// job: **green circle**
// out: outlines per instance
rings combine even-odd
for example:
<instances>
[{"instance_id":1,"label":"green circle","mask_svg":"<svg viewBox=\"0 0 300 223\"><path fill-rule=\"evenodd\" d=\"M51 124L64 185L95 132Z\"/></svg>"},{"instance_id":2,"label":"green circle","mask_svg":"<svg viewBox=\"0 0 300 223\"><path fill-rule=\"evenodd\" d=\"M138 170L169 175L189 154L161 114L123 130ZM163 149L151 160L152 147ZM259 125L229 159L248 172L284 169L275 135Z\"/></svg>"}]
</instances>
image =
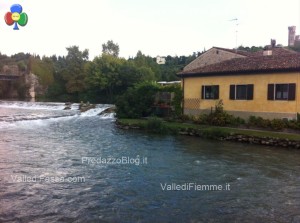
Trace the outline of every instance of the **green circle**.
<instances>
[{"instance_id":1,"label":"green circle","mask_svg":"<svg viewBox=\"0 0 300 223\"><path fill-rule=\"evenodd\" d=\"M20 19L18 20L18 24L21 26L25 26L26 25L28 21L28 17L26 13L21 13L20 15Z\"/></svg>"}]
</instances>

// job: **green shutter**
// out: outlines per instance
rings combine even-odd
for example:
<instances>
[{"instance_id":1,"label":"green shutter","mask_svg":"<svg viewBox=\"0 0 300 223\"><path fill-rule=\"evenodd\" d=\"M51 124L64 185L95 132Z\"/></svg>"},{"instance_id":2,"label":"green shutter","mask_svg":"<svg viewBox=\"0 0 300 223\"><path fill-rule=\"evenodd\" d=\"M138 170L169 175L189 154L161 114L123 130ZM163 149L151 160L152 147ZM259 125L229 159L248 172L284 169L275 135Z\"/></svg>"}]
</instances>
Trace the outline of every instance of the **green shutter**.
<instances>
[{"instance_id":1,"label":"green shutter","mask_svg":"<svg viewBox=\"0 0 300 223\"><path fill-rule=\"evenodd\" d=\"M247 100L253 100L253 96L254 86L253 84L248 84L247 87Z\"/></svg>"},{"instance_id":2,"label":"green shutter","mask_svg":"<svg viewBox=\"0 0 300 223\"><path fill-rule=\"evenodd\" d=\"M267 97L268 100L274 100L274 91L275 85L273 84L268 84L268 88Z\"/></svg>"},{"instance_id":3,"label":"green shutter","mask_svg":"<svg viewBox=\"0 0 300 223\"><path fill-rule=\"evenodd\" d=\"M296 96L296 84L294 83L290 83L288 89L288 100L295 100Z\"/></svg>"},{"instance_id":4,"label":"green shutter","mask_svg":"<svg viewBox=\"0 0 300 223\"><path fill-rule=\"evenodd\" d=\"M214 96L214 99L219 99L219 85L216 85L215 88L216 88L216 92Z\"/></svg>"},{"instance_id":5,"label":"green shutter","mask_svg":"<svg viewBox=\"0 0 300 223\"><path fill-rule=\"evenodd\" d=\"M230 85L230 91L229 96L230 100L235 100L235 85Z\"/></svg>"},{"instance_id":6,"label":"green shutter","mask_svg":"<svg viewBox=\"0 0 300 223\"><path fill-rule=\"evenodd\" d=\"M204 99L205 97L204 93L205 95L205 86L202 86L201 93L201 99Z\"/></svg>"}]
</instances>

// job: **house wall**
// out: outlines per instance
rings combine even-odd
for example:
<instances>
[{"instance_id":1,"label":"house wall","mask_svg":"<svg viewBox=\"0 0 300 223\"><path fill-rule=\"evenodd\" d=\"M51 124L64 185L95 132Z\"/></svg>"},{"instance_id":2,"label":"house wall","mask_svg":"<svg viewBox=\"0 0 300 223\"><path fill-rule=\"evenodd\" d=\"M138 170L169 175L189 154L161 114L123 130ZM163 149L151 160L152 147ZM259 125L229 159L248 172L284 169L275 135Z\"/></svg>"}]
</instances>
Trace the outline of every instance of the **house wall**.
<instances>
[{"instance_id":1,"label":"house wall","mask_svg":"<svg viewBox=\"0 0 300 223\"><path fill-rule=\"evenodd\" d=\"M244 56L226 51L220 49L212 48L206 52L184 67L183 71L186 71L196 69L200 67L201 67L212 64L217 63L235 58L242 58L246 56Z\"/></svg>"},{"instance_id":2,"label":"house wall","mask_svg":"<svg viewBox=\"0 0 300 223\"><path fill-rule=\"evenodd\" d=\"M212 107L214 108L216 103L218 100L209 100L201 99L201 85L219 85L219 100L222 98L224 105L224 109L230 113L243 118L247 118L251 115L260 116L266 118L295 118L298 111L300 114L300 72L292 72L294 73L259 74L226 76L196 77L184 78L184 113L194 115L204 112L210 112ZM291 83L296 83L296 100L294 101L267 100L268 84L273 84ZM229 89L232 84L236 85L243 84L254 84L253 100L229 100Z\"/></svg>"}]
</instances>

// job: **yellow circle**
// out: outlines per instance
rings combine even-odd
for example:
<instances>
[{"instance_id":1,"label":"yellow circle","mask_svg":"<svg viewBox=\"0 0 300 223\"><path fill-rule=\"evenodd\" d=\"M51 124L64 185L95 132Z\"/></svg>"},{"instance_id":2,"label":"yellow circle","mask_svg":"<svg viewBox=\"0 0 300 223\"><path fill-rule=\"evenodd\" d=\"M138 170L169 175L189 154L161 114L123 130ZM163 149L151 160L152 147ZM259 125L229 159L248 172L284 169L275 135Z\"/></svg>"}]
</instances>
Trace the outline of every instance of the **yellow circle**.
<instances>
[{"instance_id":1,"label":"yellow circle","mask_svg":"<svg viewBox=\"0 0 300 223\"><path fill-rule=\"evenodd\" d=\"M20 19L20 14L16 12L12 14L12 20L16 22Z\"/></svg>"}]
</instances>

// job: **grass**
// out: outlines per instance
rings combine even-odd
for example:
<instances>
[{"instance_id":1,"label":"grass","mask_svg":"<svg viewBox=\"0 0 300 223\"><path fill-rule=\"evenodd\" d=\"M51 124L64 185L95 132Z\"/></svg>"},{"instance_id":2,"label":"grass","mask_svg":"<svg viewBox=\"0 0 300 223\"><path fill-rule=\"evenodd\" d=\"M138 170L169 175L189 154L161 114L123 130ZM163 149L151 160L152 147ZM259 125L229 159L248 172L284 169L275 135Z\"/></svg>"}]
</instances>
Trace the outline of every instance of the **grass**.
<instances>
[{"instance_id":1,"label":"grass","mask_svg":"<svg viewBox=\"0 0 300 223\"><path fill-rule=\"evenodd\" d=\"M167 129L171 130L173 132L177 132L181 131L185 129L191 129L196 130L199 132L214 134L214 133L218 133L218 135L224 135L224 136L232 134L237 134L256 137L268 137L273 138L286 139L300 141L300 134L289 133L281 132L268 131L262 130L244 129L227 127L209 126L205 125L200 125L188 123L170 122L163 122ZM148 121L144 119L118 119L118 122L124 125L133 126L138 126L142 128L146 128L147 124Z\"/></svg>"}]
</instances>

